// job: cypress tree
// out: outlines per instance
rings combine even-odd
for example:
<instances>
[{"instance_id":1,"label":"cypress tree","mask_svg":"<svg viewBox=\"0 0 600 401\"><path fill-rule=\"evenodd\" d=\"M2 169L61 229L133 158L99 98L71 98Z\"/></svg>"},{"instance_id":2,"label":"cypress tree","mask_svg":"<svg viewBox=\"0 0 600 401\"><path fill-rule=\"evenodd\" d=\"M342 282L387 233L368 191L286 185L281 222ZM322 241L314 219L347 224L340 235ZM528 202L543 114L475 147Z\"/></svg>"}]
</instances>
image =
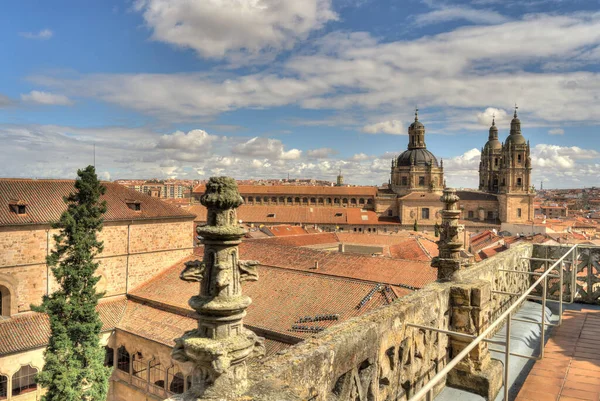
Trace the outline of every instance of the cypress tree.
<instances>
[{"instance_id":1,"label":"cypress tree","mask_svg":"<svg viewBox=\"0 0 600 401\"><path fill-rule=\"evenodd\" d=\"M104 295L96 292L95 286L100 278L94 275L99 264L92 259L103 251L103 244L97 238L97 232L101 231L103 223L103 215L106 211L106 201L100 201L100 197L107 190L98 179L93 166L77 171L78 177L75 183L75 191L63 198L68 208L52 227L61 230L54 237L57 246L46 259L58 284L58 289L48 296L44 296L41 306L32 306L35 311L47 313L49 317L51 332L48 346L45 352L45 364L36 381L48 391L43 397L43 401L106 401L110 369L104 366L105 353L99 342L99 337L102 323L96 310L98 300Z\"/></svg>"},{"instance_id":2,"label":"cypress tree","mask_svg":"<svg viewBox=\"0 0 600 401\"><path fill-rule=\"evenodd\" d=\"M418 224L416 218L413 226L413 229L416 233L418 230Z\"/></svg>"}]
</instances>

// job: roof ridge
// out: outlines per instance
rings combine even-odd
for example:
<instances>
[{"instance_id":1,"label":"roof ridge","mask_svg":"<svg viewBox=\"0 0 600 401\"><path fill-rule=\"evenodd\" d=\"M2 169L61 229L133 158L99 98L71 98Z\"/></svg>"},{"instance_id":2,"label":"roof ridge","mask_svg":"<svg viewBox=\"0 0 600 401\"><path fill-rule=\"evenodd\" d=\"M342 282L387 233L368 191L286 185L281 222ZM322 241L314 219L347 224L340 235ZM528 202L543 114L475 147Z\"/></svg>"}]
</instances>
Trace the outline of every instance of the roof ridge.
<instances>
[{"instance_id":1,"label":"roof ridge","mask_svg":"<svg viewBox=\"0 0 600 401\"><path fill-rule=\"evenodd\" d=\"M419 237L415 237L416 241L419 246L423 251L429 258L433 258L431 254L429 252L423 245L420 241L421 238Z\"/></svg>"}]
</instances>

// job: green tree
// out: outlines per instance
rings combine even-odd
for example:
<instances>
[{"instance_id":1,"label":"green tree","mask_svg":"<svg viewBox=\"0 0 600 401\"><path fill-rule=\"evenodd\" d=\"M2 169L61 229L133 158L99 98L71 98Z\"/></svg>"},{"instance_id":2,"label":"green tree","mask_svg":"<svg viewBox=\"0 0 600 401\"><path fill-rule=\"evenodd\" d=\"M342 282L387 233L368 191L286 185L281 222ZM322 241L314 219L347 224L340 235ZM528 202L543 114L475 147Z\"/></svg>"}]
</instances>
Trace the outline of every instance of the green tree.
<instances>
[{"instance_id":1,"label":"green tree","mask_svg":"<svg viewBox=\"0 0 600 401\"><path fill-rule=\"evenodd\" d=\"M418 224L416 218L414 224L413 228L416 233L418 230Z\"/></svg>"},{"instance_id":2,"label":"green tree","mask_svg":"<svg viewBox=\"0 0 600 401\"><path fill-rule=\"evenodd\" d=\"M106 212L106 202L99 199L106 189L98 179L93 166L77 171L78 177L75 183L75 191L64 197L67 209L53 227L61 230L54 237L56 248L46 259L58 284L58 289L49 296L44 296L41 306L32 306L32 310L49 314L51 333L48 346L44 354L46 363L37 378L38 383L48 391L43 397L43 401L106 401L110 369L104 366L104 350L98 342L102 323L96 310L98 300L104 295L96 292L95 286L99 279L95 274L98 264L92 259L103 251L103 244L97 238L97 233L102 230L103 220L102 214Z\"/></svg>"}]
</instances>

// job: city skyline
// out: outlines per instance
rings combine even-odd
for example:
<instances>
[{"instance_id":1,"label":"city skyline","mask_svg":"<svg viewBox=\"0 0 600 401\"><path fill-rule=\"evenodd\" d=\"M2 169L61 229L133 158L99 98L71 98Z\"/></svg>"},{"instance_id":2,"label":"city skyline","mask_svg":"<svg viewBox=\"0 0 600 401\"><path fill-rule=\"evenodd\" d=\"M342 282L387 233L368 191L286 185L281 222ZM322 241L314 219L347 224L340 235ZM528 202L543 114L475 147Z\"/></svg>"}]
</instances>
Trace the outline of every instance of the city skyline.
<instances>
[{"instance_id":1,"label":"city skyline","mask_svg":"<svg viewBox=\"0 0 600 401\"><path fill-rule=\"evenodd\" d=\"M0 66L0 137L4 144L0 153L0 177L74 178L76 169L92 163L94 143L98 170L104 180L124 177L206 179L212 175L229 175L239 179L289 177L333 180L341 168L348 184L377 185L388 181L391 159L405 150L415 106L426 129L427 148L443 160L448 186L476 188L481 146L485 144L493 114L502 140L507 136L514 106L517 102L524 136L531 141L534 186L544 180L544 188L599 186L600 146L597 136L600 114L598 104L600 44L600 18L595 1L500 2L492 0L472 2L405 1L400 4L367 0L309 0L296 5L271 1L208 1L195 5L166 7L167 0L148 0L83 6L75 2L8 4L0 18L0 33L5 40L0 50L12 60Z\"/></svg>"}]
</instances>

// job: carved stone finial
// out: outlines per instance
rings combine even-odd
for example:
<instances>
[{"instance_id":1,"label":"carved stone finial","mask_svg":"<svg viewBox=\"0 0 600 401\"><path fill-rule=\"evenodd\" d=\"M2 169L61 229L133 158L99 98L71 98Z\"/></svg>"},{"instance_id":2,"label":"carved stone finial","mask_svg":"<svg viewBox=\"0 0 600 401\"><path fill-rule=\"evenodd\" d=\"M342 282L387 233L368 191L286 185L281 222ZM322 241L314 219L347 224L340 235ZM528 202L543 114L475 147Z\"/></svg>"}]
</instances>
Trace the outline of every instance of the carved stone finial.
<instances>
[{"instance_id":1,"label":"carved stone finial","mask_svg":"<svg viewBox=\"0 0 600 401\"><path fill-rule=\"evenodd\" d=\"M432 260L432 266L438 268L438 279L443 280L450 280L455 271L469 264L470 259L463 256L464 248L462 237L464 230L464 226L459 224L459 219L462 212L458 207L459 198L456 193L456 190L451 188L445 188L443 194L440 199L444 204L444 208L441 213L442 215L442 223L439 229L440 237L438 242L439 256Z\"/></svg>"},{"instance_id":2,"label":"carved stone finial","mask_svg":"<svg viewBox=\"0 0 600 401\"><path fill-rule=\"evenodd\" d=\"M175 396L169 400L227 399L232 398L244 391L247 384L247 369L246 364L249 357L264 353L263 339L244 327L243 318L246 314L245 310L251 303L250 298L242 294L241 281L258 281L257 261L241 261L238 257L238 245L246 231L237 224L236 209L242 202L235 180L228 177L211 177L206 187L206 191L200 198L201 203L207 207L207 224L196 228L197 233L201 236L204 247L204 256L202 261L198 260L187 262L180 276L181 280L199 282L200 286L199 294L189 299L189 305L197 312L198 327L185 333L182 337L176 339L172 354L175 360L192 364L192 387L184 394Z\"/></svg>"}]
</instances>

